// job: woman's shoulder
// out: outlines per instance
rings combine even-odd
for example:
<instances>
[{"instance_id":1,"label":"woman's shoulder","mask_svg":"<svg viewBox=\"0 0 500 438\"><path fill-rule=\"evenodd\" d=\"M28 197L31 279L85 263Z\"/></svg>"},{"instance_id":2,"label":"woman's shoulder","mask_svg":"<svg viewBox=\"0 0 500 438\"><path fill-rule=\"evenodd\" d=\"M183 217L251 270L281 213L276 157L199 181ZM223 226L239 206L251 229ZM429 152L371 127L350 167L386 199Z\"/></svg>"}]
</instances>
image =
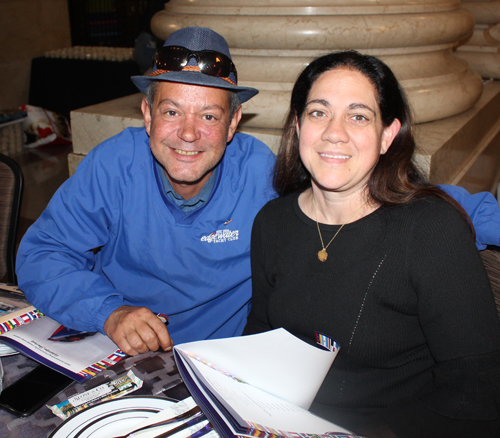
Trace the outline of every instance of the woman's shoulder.
<instances>
[{"instance_id":1,"label":"woman's shoulder","mask_svg":"<svg viewBox=\"0 0 500 438\"><path fill-rule=\"evenodd\" d=\"M432 197L425 197L397 207L394 209L399 212L399 221L392 221L395 227L398 222L409 238L418 241L427 239L432 237L433 240L448 240L457 238L462 239L467 237L472 239L473 233L465 215L455 206L443 199Z\"/></svg>"},{"instance_id":2,"label":"woman's shoulder","mask_svg":"<svg viewBox=\"0 0 500 438\"><path fill-rule=\"evenodd\" d=\"M261 211L262 211L268 214L270 213L283 211L289 208L292 208L294 203L296 202L300 194L301 193L292 193L287 195L277 197L267 202L264 206Z\"/></svg>"},{"instance_id":3,"label":"woman's shoulder","mask_svg":"<svg viewBox=\"0 0 500 438\"><path fill-rule=\"evenodd\" d=\"M272 220L280 220L284 216L288 216L293 210L293 206L297 199L300 193L293 193L291 194L277 197L267 202L262 208L257 215L256 220L263 220L267 221Z\"/></svg>"},{"instance_id":4,"label":"woman's shoulder","mask_svg":"<svg viewBox=\"0 0 500 438\"><path fill-rule=\"evenodd\" d=\"M450 220L455 218L464 221L464 217L457 207L444 199L431 196L426 196L403 205L402 214L408 214L413 217L430 218L449 218Z\"/></svg>"}]
</instances>

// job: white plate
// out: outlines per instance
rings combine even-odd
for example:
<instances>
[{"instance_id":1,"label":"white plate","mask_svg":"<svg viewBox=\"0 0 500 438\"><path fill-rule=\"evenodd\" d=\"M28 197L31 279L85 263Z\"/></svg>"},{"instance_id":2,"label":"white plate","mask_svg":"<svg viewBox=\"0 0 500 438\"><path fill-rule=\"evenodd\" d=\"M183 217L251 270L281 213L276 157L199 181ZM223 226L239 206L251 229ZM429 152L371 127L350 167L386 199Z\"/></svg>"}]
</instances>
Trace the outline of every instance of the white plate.
<instances>
[{"instance_id":1,"label":"white plate","mask_svg":"<svg viewBox=\"0 0 500 438\"><path fill-rule=\"evenodd\" d=\"M113 436L126 428L131 427L137 424L174 404L174 402L159 397L145 396L138 396L134 397L127 397L100 403L76 414L63 422L48 438L106 438Z\"/></svg>"}]
</instances>

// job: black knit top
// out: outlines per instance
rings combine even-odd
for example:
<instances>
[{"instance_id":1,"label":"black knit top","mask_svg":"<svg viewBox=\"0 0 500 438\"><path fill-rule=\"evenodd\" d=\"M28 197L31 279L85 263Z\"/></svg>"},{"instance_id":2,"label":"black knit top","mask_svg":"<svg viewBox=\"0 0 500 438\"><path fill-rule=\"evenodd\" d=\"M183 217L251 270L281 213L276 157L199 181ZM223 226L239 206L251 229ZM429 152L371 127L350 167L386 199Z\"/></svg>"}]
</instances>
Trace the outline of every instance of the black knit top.
<instances>
[{"instance_id":1,"label":"black knit top","mask_svg":"<svg viewBox=\"0 0 500 438\"><path fill-rule=\"evenodd\" d=\"M456 434L467 432L467 427L486 436L499 437L500 387L500 325L487 275L467 224L455 208L441 200L429 198L394 207L382 207L365 217L344 227L328 248L328 260L322 264L316 254L322 248L316 223L303 213L298 204L298 193L268 202L255 219L252 237L253 306L245 331L245 335L282 327L309 343L315 344L315 330L331 337L340 344L340 351L316 398L312 411L360 434L377 436L377 429L388 427L400 437L447 436L444 432L455 431L448 436L480 436ZM340 226L320 225L325 245Z\"/></svg>"}]
</instances>

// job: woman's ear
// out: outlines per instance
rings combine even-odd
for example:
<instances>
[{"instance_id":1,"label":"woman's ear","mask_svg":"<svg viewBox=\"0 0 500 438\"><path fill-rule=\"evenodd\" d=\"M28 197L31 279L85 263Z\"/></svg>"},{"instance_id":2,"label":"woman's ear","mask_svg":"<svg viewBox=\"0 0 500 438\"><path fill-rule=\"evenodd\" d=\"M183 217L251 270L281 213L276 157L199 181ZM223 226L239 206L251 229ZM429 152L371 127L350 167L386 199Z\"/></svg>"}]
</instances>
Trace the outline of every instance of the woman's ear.
<instances>
[{"instance_id":1,"label":"woman's ear","mask_svg":"<svg viewBox=\"0 0 500 438\"><path fill-rule=\"evenodd\" d=\"M394 119L394 121L387 127L383 129L380 154L385 154L388 150L397 134L398 134L401 128L401 123L398 119Z\"/></svg>"}]
</instances>

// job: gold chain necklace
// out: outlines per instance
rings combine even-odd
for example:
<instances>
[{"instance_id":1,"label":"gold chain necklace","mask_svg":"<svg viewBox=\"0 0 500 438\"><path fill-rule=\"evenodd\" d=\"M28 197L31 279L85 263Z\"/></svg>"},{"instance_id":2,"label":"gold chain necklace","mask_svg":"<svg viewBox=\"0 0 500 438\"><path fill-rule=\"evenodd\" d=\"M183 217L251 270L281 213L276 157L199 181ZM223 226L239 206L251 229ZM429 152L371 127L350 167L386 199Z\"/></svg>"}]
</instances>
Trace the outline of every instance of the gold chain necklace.
<instances>
[{"instance_id":1,"label":"gold chain necklace","mask_svg":"<svg viewBox=\"0 0 500 438\"><path fill-rule=\"evenodd\" d=\"M320 239L321 240L322 248L317 254L319 261L324 262L327 260L328 256L327 249L340 232L345 225L350 222L351 219L355 217L358 212L367 205L368 201L362 204L362 206L343 224L341 226L330 241L325 247L324 243L317 218L317 214L316 210L314 192L313 195L313 207L315 215L315 218Z\"/></svg>"}]
</instances>

